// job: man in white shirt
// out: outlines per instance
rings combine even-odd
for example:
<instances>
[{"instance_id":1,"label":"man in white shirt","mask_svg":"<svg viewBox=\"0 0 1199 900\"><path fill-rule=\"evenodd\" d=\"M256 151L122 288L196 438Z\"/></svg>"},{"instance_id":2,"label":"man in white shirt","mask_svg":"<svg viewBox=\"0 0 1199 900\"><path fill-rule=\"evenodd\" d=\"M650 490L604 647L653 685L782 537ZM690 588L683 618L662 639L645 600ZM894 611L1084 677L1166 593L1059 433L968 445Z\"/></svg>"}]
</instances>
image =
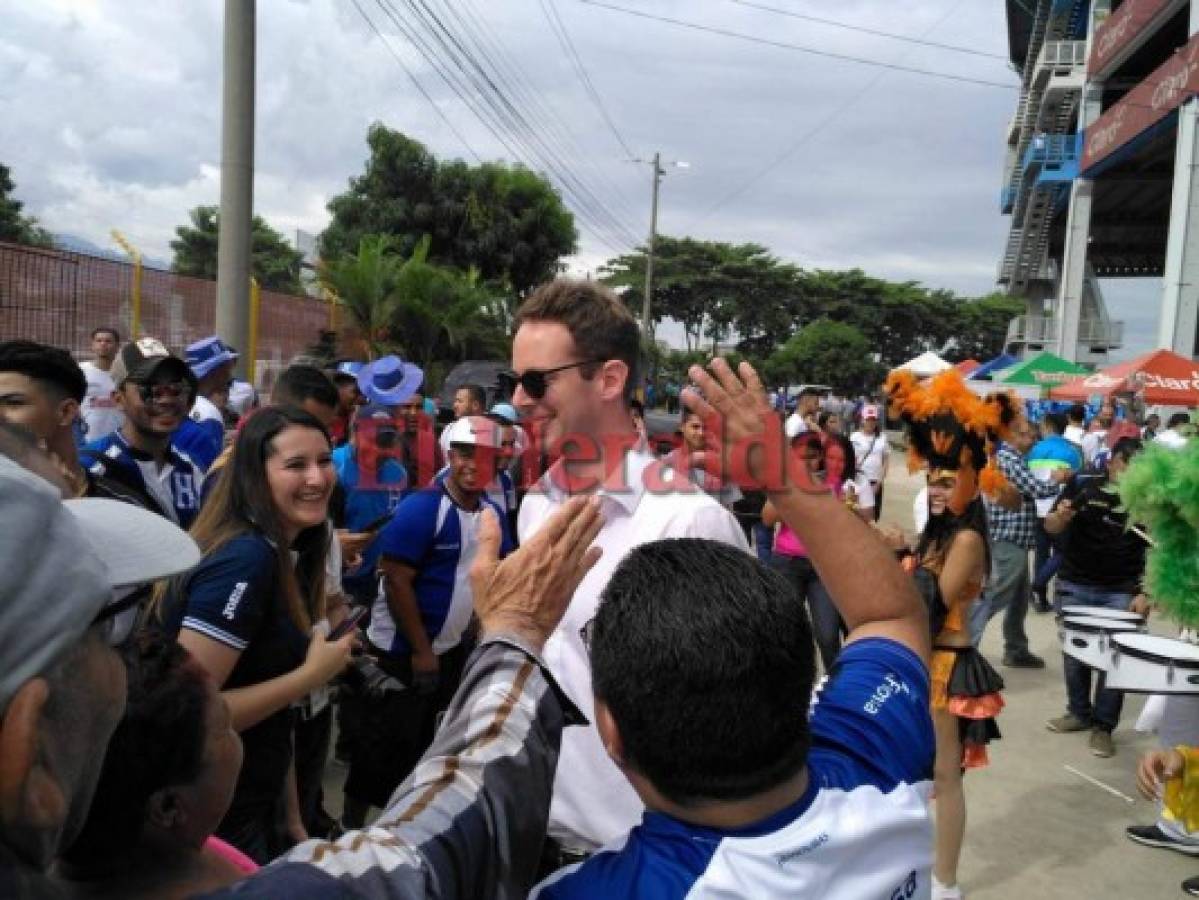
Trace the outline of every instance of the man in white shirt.
<instances>
[{"instance_id":1,"label":"man in white shirt","mask_svg":"<svg viewBox=\"0 0 1199 900\"><path fill-rule=\"evenodd\" d=\"M873 519L878 522L882 507L882 496L889 463L890 450L887 438L881 427L879 407L871 404L863 406L860 429L851 434L857 468L870 484L875 501Z\"/></svg>"},{"instance_id":2,"label":"man in white shirt","mask_svg":"<svg viewBox=\"0 0 1199 900\"><path fill-rule=\"evenodd\" d=\"M1154 442L1162 444L1172 449L1180 449L1186 446L1191 423L1188 414L1184 412L1179 412L1171 415L1167 423L1167 427L1154 438Z\"/></svg>"},{"instance_id":3,"label":"man in white shirt","mask_svg":"<svg viewBox=\"0 0 1199 900\"><path fill-rule=\"evenodd\" d=\"M1076 403L1067 410L1068 423L1063 435L1067 440L1081 447L1085 433L1086 408L1082 403Z\"/></svg>"},{"instance_id":4,"label":"man in white shirt","mask_svg":"<svg viewBox=\"0 0 1199 900\"><path fill-rule=\"evenodd\" d=\"M819 411L821 403L819 391L811 386L804 386L798 396L795 411L785 420L785 433L788 438L793 438L810 429L805 418L815 415Z\"/></svg>"},{"instance_id":5,"label":"man in white shirt","mask_svg":"<svg viewBox=\"0 0 1199 900\"><path fill-rule=\"evenodd\" d=\"M590 664L580 631L594 617L599 596L612 572L629 551L647 542L668 537L706 537L749 551L737 519L680 472L677 477L638 442L629 409L641 346L637 325L619 298L595 282L558 279L537 289L524 301L517 315L513 351L514 405L537 444L530 452L543 449L558 460L525 497L518 519L519 542L524 545L572 494L599 493L605 523L596 541L604 554L576 591L561 625L546 645L544 657L559 684L594 723ZM644 806L605 751L595 727L568 729L564 735L550 815L548 869L579 859L634 827Z\"/></svg>"},{"instance_id":6,"label":"man in white shirt","mask_svg":"<svg viewBox=\"0 0 1199 900\"><path fill-rule=\"evenodd\" d=\"M1114 420L1115 408L1110 398L1102 401L1099 411L1083 438L1081 444L1085 461L1088 465L1093 464L1096 456L1104 447L1106 435Z\"/></svg>"},{"instance_id":7,"label":"man in white shirt","mask_svg":"<svg viewBox=\"0 0 1199 900\"><path fill-rule=\"evenodd\" d=\"M120 345L120 338L117 330L107 327L95 328L92 334L92 350L95 360L79 364L87 381L87 390L80 412L83 425L83 441L89 443L103 438L119 429L123 423L123 415L113 395L116 386L109 372Z\"/></svg>"}]
</instances>

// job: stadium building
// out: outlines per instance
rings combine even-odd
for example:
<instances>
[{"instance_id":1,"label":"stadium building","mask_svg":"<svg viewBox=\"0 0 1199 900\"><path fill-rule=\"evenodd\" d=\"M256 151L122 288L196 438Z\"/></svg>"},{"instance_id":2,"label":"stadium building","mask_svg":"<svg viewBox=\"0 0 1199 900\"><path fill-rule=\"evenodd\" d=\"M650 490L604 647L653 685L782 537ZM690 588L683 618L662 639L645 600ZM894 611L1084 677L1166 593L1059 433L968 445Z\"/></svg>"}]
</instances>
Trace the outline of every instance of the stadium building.
<instances>
[{"instance_id":1,"label":"stadium building","mask_svg":"<svg viewBox=\"0 0 1199 900\"><path fill-rule=\"evenodd\" d=\"M1022 352L1050 350L1077 362L1105 364L1122 343L1123 325L1108 316L1099 279L1159 277L1162 284L1157 345L1195 357L1199 300L1199 99L1199 0L1005 0L1011 62L1023 78L1019 101L1007 133L1008 152L1000 210L1011 217L1010 233L999 269L999 282L1009 293L1027 299L1027 312L1012 322L1007 341Z\"/></svg>"}]
</instances>

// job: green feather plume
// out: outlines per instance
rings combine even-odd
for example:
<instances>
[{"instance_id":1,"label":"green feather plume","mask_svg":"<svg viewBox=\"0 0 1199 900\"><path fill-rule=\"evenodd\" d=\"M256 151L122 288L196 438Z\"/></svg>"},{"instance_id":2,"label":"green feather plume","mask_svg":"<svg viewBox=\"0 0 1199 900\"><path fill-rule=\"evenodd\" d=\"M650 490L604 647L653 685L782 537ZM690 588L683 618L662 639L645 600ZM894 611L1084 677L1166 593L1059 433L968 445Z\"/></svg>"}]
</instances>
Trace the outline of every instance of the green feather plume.
<instances>
[{"instance_id":1,"label":"green feather plume","mask_svg":"<svg viewBox=\"0 0 1199 900\"><path fill-rule=\"evenodd\" d=\"M1154 541L1147 558L1145 585L1150 596L1177 621L1186 626L1199 627L1199 441L1193 440L1183 449L1172 449L1159 444L1151 444L1134 457L1118 484L1122 503L1132 521L1146 525Z\"/></svg>"}]
</instances>

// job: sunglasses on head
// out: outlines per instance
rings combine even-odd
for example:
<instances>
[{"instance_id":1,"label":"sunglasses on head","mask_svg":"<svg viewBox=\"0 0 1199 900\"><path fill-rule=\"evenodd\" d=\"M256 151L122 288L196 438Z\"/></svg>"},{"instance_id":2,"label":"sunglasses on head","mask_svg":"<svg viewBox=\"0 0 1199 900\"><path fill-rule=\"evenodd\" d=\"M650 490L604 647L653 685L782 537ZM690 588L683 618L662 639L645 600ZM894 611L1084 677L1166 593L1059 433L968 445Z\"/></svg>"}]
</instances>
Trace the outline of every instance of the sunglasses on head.
<instances>
[{"instance_id":1,"label":"sunglasses on head","mask_svg":"<svg viewBox=\"0 0 1199 900\"><path fill-rule=\"evenodd\" d=\"M544 398L548 388L547 376L571 369L589 365L600 364L603 360L589 359L548 369L529 369L519 374L513 371L501 373L501 379L508 382L513 388L518 384L531 399L538 400Z\"/></svg>"}]
</instances>

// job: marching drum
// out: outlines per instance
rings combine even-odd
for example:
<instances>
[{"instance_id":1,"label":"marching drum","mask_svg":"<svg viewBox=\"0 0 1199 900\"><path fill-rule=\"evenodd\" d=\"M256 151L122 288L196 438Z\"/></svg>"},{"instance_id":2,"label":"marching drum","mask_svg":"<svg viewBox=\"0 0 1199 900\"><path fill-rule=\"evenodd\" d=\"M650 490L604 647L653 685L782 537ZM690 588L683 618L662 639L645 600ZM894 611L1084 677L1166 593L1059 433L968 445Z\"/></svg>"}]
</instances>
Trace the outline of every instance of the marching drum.
<instances>
[{"instance_id":1,"label":"marching drum","mask_svg":"<svg viewBox=\"0 0 1199 900\"><path fill-rule=\"evenodd\" d=\"M1168 637L1136 633L1113 634L1109 643L1109 662L1107 666L1106 687L1127 692L1158 694L1199 694L1199 646Z\"/></svg>"},{"instance_id":2,"label":"marching drum","mask_svg":"<svg viewBox=\"0 0 1199 900\"><path fill-rule=\"evenodd\" d=\"M1062 614L1066 617L1082 617L1108 619L1124 622L1131 622L1142 627L1145 623L1145 617L1141 614L1126 610L1120 610L1094 606L1080 605L1067 605L1062 608Z\"/></svg>"},{"instance_id":3,"label":"marching drum","mask_svg":"<svg viewBox=\"0 0 1199 900\"><path fill-rule=\"evenodd\" d=\"M1070 615L1061 620L1059 631L1063 652L1092 668L1106 672L1110 663L1111 642L1114 636L1137 633L1139 627L1138 623L1114 618Z\"/></svg>"}]
</instances>

